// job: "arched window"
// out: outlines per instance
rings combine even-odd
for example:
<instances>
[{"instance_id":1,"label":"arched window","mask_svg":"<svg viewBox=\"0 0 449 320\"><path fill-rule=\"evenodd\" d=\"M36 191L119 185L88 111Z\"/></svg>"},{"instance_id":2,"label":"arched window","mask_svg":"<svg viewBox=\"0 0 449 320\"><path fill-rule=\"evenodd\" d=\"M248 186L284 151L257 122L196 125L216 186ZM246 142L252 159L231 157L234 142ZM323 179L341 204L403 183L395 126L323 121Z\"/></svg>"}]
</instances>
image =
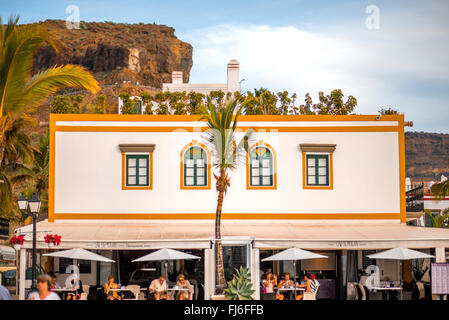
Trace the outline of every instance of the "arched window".
<instances>
[{"instance_id":1,"label":"arched window","mask_svg":"<svg viewBox=\"0 0 449 320\"><path fill-rule=\"evenodd\" d=\"M247 166L248 172L248 180L247 188L276 188L275 160L275 156L273 151L268 145L264 144L257 144L256 146L250 149L248 162Z\"/></svg>"},{"instance_id":2,"label":"arched window","mask_svg":"<svg viewBox=\"0 0 449 320\"><path fill-rule=\"evenodd\" d=\"M193 145L185 150L183 157L182 172L183 170L183 186L188 188L189 187L207 187L209 179L209 170L208 155L205 149L200 146Z\"/></svg>"}]
</instances>

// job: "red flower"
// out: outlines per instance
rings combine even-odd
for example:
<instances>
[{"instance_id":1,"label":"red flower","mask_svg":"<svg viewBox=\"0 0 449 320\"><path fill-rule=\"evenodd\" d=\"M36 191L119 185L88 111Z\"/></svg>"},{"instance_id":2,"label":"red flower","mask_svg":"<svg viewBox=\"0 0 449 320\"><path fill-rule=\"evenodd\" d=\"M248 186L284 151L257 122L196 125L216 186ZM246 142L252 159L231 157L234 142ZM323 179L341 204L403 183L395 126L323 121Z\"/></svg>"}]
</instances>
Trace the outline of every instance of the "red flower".
<instances>
[{"instance_id":1,"label":"red flower","mask_svg":"<svg viewBox=\"0 0 449 320\"><path fill-rule=\"evenodd\" d=\"M60 245L61 241L61 236L60 236L56 234L52 235L53 234L47 234L44 239L46 243L53 243L58 246Z\"/></svg>"},{"instance_id":2,"label":"red flower","mask_svg":"<svg viewBox=\"0 0 449 320\"><path fill-rule=\"evenodd\" d=\"M25 240L23 235L18 235L20 236L14 236L10 239L10 243L12 246L16 244L23 245L23 243Z\"/></svg>"}]
</instances>

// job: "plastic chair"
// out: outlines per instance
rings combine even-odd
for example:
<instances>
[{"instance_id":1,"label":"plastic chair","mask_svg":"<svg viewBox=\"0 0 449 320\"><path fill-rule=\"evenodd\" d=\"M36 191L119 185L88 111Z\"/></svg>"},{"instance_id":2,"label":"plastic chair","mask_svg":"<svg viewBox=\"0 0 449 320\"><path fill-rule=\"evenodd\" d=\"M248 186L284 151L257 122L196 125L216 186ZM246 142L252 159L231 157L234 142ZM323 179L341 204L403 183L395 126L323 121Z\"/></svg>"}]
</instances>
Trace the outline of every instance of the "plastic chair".
<instances>
[{"instance_id":1,"label":"plastic chair","mask_svg":"<svg viewBox=\"0 0 449 320\"><path fill-rule=\"evenodd\" d=\"M302 300L316 300L316 297L320 287L320 285L318 285L314 293L306 292L304 292Z\"/></svg>"},{"instance_id":2,"label":"plastic chair","mask_svg":"<svg viewBox=\"0 0 449 320\"><path fill-rule=\"evenodd\" d=\"M140 292L140 286L138 285L128 285L127 288L128 289L133 293L134 297L133 299L125 299L128 300L138 300Z\"/></svg>"},{"instance_id":3,"label":"plastic chair","mask_svg":"<svg viewBox=\"0 0 449 320\"><path fill-rule=\"evenodd\" d=\"M347 300L358 300L358 293L356 288L355 287L356 284L352 282L348 282L347 287Z\"/></svg>"},{"instance_id":4,"label":"plastic chair","mask_svg":"<svg viewBox=\"0 0 449 320\"><path fill-rule=\"evenodd\" d=\"M366 294L364 288L361 284L356 284L356 286L358 293L358 300L366 300Z\"/></svg>"},{"instance_id":5,"label":"plastic chair","mask_svg":"<svg viewBox=\"0 0 449 320\"><path fill-rule=\"evenodd\" d=\"M199 290L198 287L198 283L197 281L192 279L193 280L189 280L190 283L193 287L192 296L191 300L198 300L198 294Z\"/></svg>"}]
</instances>

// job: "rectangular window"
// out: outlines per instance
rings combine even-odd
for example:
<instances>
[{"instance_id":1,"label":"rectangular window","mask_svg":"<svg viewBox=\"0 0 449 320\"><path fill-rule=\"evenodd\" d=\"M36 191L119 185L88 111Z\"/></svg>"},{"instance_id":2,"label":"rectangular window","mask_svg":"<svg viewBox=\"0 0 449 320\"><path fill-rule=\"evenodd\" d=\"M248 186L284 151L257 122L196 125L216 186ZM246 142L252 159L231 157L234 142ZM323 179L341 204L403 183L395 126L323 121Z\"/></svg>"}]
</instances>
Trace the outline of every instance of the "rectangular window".
<instances>
[{"instance_id":1,"label":"rectangular window","mask_svg":"<svg viewBox=\"0 0 449 320\"><path fill-rule=\"evenodd\" d=\"M149 155L126 155L126 186L149 186Z\"/></svg>"},{"instance_id":2,"label":"rectangular window","mask_svg":"<svg viewBox=\"0 0 449 320\"><path fill-rule=\"evenodd\" d=\"M318 155L306 154L306 163L307 185L312 186L329 186L329 155Z\"/></svg>"}]
</instances>

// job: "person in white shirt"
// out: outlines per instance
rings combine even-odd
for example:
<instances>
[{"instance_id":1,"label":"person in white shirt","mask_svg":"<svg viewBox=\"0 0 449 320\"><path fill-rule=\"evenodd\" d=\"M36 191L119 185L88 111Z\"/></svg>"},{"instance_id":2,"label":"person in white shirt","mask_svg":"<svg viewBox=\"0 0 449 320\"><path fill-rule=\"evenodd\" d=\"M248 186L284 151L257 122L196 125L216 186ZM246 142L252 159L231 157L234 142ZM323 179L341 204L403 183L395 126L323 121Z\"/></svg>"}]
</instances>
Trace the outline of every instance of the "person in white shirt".
<instances>
[{"instance_id":1,"label":"person in white shirt","mask_svg":"<svg viewBox=\"0 0 449 320\"><path fill-rule=\"evenodd\" d=\"M164 299L169 300L169 296L167 293L167 283L165 277L166 276L161 275L158 279L154 279L151 283L149 289L150 293L153 293L156 301L157 300Z\"/></svg>"},{"instance_id":2,"label":"person in white shirt","mask_svg":"<svg viewBox=\"0 0 449 320\"><path fill-rule=\"evenodd\" d=\"M37 285L38 291L35 291L30 294L28 299L31 300L61 300L59 296L55 293L50 291L51 285L51 279L49 275L43 274L44 275L40 275L37 279Z\"/></svg>"}]
</instances>

